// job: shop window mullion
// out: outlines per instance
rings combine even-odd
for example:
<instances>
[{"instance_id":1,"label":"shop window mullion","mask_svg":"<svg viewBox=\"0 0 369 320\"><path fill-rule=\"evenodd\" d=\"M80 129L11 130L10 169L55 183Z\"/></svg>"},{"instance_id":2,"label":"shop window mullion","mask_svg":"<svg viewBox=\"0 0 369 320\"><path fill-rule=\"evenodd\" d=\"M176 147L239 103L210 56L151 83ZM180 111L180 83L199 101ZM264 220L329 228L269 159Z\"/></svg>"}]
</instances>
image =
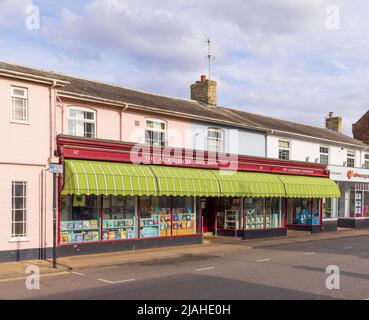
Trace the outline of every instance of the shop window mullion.
<instances>
[{"instance_id":1,"label":"shop window mullion","mask_svg":"<svg viewBox=\"0 0 369 320\"><path fill-rule=\"evenodd\" d=\"M170 200L170 216L171 232L171 237L173 237L173 198L171 195Z\"/></svg>"},{"instance_id":2,"label":"shop window mullion","mask_svg":"<svg viewBox=\"0 0 369 320\"><path fill-rule=\"evenodd\" d=\"M288 206L289 199L287 198L284 199L285 203L285 208L284 213L285 211L285 216L284 221L285 225L284 225L285 227L289 225L288 216L289 215ZM291 214L293 214L292 212Z\"/></svg>"},{"instance_id":3,"label":"shop window mullion","mask_svg":"<svg viewBox=\"0 0 369 320\"><path fill-rule=\"evenodd\" d=\"M103 228L104 222L104 201L104 197L102 194L100 197L100 241L103 241L103 236L104 232ZM110 207L111 209L111 206Z\"/></svg>"},{"instance_id":4,"label":"shop window mullion","mask_svg":"<svg viewBox=\"0 0 369 320\"><path fill-rule=\"evenodd\" d=\"M267 202L266 200L268 199L264 198L264 228L262 229L266 229L266 224L267 208Z\"/></svg>"},{"instance_id":5,"label":"shop window mullion","mask_svg":"<svg viewBox=\"0 0 369 320\"><path fill-rule=\"evenodd\" d=\"M241 197L242 213L242 218L243 222L242 229L244 232L246 229L246 214L244 202L244 199L245 198Z\"/></svg>"},{"instance_id":6,"label":"shop window mullion","mask_svg":"<svg viewBox=\"0 0 369 320\"><path fill-rule=\"evenodd\" d=\"M138 239L141 239L141 208L140 204L141 200L139 196L137 198L137 226L138 230L137 233L138 233L137 235Z\"/></svg>"}]
</instances>

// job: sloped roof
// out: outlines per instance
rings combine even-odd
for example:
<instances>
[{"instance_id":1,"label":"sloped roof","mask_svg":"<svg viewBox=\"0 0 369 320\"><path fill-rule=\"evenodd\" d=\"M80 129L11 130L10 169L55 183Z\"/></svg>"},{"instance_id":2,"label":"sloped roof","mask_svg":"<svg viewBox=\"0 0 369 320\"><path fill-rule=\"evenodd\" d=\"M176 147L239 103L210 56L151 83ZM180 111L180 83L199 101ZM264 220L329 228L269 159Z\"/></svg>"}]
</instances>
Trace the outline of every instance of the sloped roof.
<instances>
[{"instance_id":1,"label":"sloped roof","mask_svg":"<svg viewBox=\"0 0 369 320\"><path fill-rule=\"evenodd\" d=\"M342 134L329 130L325 128L321 128L305 124L298 123L290 121L284 120L279 119L246 112L232 109L233 112L254 122L259 124L261 126L272 130L285 132L287 133L291 133L329 140L362 146L367 147L362 142L346 135Z\"/></svg>"},{"instance_id":2,"label":"sloped roof","mask_svg":"<svg viewBox=\"0 0 369 320\"><path fill-rule=\"evenodd\" d=\"M358 124L368 118L369 114L369 109L365 114L361 116L361 117L357 122L353 124L354 126Z\"/></svg>"},{"instance_id":3,"label":"sloped roof","mask_svg":"<svg viewBox=\"0 0 369 320\"><path fill-rule=\"evenodd\" d=\"M180 113L190 118L194 116L203 118L211 122L213 121L222 122L225 124L252 128L256 130L275 131L308 136L316 138L334 141L340 143L352 144L361 147L368 147L360 141L345 135L337 133L327 129L270 117L219 106L215 107L210 107L203 103L195 101L170 97L129 89L114 85L69 76L53 72L40 70L17 65L0 62L0 69L12 72L18 72L27 74L31 76L50 78L67 82L67 84L58 91L72 94L89 96L97 98L115 101L155 109L160 111Z\"/></svg>"}]
</instances>

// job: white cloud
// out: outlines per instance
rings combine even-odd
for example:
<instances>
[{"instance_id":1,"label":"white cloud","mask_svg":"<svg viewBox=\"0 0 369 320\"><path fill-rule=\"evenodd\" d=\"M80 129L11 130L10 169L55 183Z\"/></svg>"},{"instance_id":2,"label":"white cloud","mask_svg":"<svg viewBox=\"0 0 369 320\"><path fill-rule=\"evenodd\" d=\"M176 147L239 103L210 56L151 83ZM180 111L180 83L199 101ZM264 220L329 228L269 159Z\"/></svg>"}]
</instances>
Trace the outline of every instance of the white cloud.
<instances>
[{"instance_id":1,"label":"white cloud","mask_svg":"<svg viewBox=\"0 0 369 320\"><path fill-rule=\"evenodd\" d=\"M356 121L365 110L368 99L369 77L369 50L367 16L369 5L365 0L299 0L235 0L231 2L222 0L161 0L151 1L87 0L79 2L76 8L72 2L64 2L67 8L61 9L60 4L52 10L39 0L43 14L41 32L30 37L20 34L21 39L2 40L1 46L11 42L0 55L20 60L25 63L111 82L118 82L125 86L176 96L189 97L189 84L198 78L199 74L207 72L205 57L207 48L204 42L204 33L213 40L213 54L217 56L213 66L213 74L219 82L219 102L224 105L321 126L325 115L330 111L344 116L346 133L351 134L351 122ZM7 12L7 25L21 22L22 7L28 1L24 0L13 1L5 0L0 3L0 12ZM338 5L341 16L340 30L330 30L326 28L327 5Z\"/></svg>"},{"instance_id":2,"label":"white cloud","mask_svg":"<svg viewBox=\"0 0 369 320\"><path fill-rule=\"evenodd\" d=\"M0 10L1 14L0 19L0 29L7 28L11 27L15 25L14 21L17 20L18 24L23 22L24 25L26 16L25 12L28 5L32 4L32 0L0 0Z\"/></svg>"}]
</instances>

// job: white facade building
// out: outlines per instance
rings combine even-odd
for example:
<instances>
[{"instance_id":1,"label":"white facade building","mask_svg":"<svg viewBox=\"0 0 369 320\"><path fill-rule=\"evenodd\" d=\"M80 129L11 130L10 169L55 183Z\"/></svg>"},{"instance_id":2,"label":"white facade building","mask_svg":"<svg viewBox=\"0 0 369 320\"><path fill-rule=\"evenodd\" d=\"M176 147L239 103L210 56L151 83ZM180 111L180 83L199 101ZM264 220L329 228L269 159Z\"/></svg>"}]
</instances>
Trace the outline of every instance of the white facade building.
<instances>
[{"instance_id":1,"label":"white facade building","mask_svg":"<svg viewBox=\"0 0 369 320\"><path fill-rule=\"evenodd\" d=\"M337 226L348 227L353 227L366 224L365 220L369 220L368 210L369 202L369 150L367 146L358 141L355 143L347 143L312 137L302 137L291 134L273 132L267 136L267 157L280 159L311 162L327 164L327 168L330 172L330 178L339 184L341 192L341 198L326 200L324 215L324 220L326 223L339 221ZM363 221L358 223L358 219Z\"/></svg>"}]
</instances>

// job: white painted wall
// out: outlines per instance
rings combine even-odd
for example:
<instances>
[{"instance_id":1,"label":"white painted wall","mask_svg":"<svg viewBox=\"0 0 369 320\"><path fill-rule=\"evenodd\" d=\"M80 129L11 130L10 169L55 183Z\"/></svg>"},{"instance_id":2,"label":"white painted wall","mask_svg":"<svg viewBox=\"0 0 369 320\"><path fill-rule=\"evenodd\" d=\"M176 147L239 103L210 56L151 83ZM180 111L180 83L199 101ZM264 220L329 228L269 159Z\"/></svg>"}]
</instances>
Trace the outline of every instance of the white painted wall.
<instances>
[{"instance_id":1,"label":"white painted wall","mask_svg":"<svg viewBox=\"0 0 369 320\"><path fill-rule=\"evenodd\" d=\"M192 122L193 142L192 148L198 150L207 151L207 133L209 128L219 128L223 130L225 134L224 151L228 153L252 156L266 157L266 152L265 148L266 144L265 132L250 131L252 130L236 129L225 126L220 126L215 124L200 122Z\"/></svg>"},{"instance_id":2,"label":"white painted wall","mask_svg":"<svg viewBox=\"0 0 369 320\"><path fill-rule=\"evenodd\" d=\"M316 142L298 139L294 138L274 135L268 135L267 140L267 157L278 159L279 153L279 149L278 140L286 140L290 141L290 160L301 161L306 162L308 157L308 162L315 163L316 161L320 162L320 147L324 146L329 148L329 165L344 166L344 164L347 160L347 152L349 148L342 146L334 145L330 143L322 142ZM364 163L364 153L360 149L350 148L356 152L355 161L355 167L361 167Z\"/></svg>"}]
</instances>

